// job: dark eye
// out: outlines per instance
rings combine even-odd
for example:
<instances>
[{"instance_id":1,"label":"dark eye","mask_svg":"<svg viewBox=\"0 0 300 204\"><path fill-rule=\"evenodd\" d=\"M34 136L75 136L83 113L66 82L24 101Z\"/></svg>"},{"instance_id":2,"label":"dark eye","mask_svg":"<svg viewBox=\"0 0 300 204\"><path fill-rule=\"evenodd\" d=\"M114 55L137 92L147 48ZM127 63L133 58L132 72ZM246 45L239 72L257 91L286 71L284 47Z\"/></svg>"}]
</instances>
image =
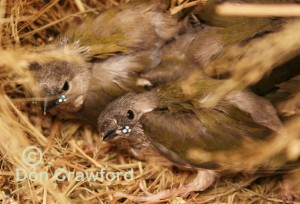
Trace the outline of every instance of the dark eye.
<instances>
[{"instance_id":1,"label":"dark eye","mask_svg":"<svg viewBox=\"0 0 300 204\"><path fill-rule=\"evenodd\" d=\"M126 116L127 118L131 120L134 119L134 114L132 110L128 110Z\"/></svg>"},{"instance_id":2,"label":"dark eye","mask_svg":"<svg viewBox=\"0 0 300 204\"><path fill-rule=\"evenodd\" d=\"M69 89L69 83L66 81L63 86L62 89L64 91L68 91Z\"/></svg>"}]
</instances>

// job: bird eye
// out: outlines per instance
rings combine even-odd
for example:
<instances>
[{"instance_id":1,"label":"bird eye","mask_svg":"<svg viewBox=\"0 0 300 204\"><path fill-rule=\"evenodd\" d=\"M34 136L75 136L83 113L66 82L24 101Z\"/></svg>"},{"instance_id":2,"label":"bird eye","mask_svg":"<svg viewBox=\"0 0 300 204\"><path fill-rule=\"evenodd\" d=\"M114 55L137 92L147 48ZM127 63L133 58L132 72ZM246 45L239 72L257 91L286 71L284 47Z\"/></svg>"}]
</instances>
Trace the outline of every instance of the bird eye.
<instances>
[{"instance_id":1,"label":"bird eye","mask_svg":"<svg viewBox=\"0 0 300 204\"><path fill-rule=\"evenodd\" d=\"M66 81L63 86L62 89L62 91L68 91L69 89L69 83Z\"/></svg>"},{"instance_id":2,"label":"bird eye","mask_svg":"<svg viewBox=\"0 0 300 204\"><path fill-rule=\"evenodd\" d=\"M132 110L128 110L126 116L127 118L131 120L134 119L134 114Z\"/></svg>"}]
</instances>

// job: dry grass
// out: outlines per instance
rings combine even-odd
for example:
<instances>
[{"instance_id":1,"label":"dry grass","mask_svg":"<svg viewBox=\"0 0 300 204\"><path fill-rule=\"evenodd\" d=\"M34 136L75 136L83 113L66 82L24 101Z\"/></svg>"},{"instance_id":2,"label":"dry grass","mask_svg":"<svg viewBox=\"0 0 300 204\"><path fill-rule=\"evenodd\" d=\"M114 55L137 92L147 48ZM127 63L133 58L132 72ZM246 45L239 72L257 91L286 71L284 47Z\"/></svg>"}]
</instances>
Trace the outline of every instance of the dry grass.
<instances>
[{"instance_id":1,"label":"dry grass","mask_svg":"<svg viewBox=\"0 0 300 204\"><path fill-rule=\"evenodd\" d=\"M38 46L49 43L71 23L91 12L96 12L95 8L103 9L119 4L118 0L70 0L62 1L54 0L50 1L44 0L0 0L0 85L0 137L1 141L0 148L1 159L0 164L0 197L1 203L117 203L121 201L125 203L131 203L126 199L118 200L112 196L112 191L120 191L136 195L144 194L143 188L152 193L178 186L191 180L195 175L188 172L183 172L176 169L171 170L135 160L126 153L117 151L109 145L101 142L96 131L89 126L72 121L64 121L48 116L43 116L39 108L23 99L29 97L32 90L28 88L33 82L26 69L27 65L36 59L61 58L60 53L51 53L46 56L41 53L33 53L29 51L34 46ZM221 179L215 186L204 192L191 194L184 198L175 198L168 201L175 203L199 203L282 203L282 188L285 184L282 180L280 175L270 175L266 177L261 175L239 175ZM125 172L134 169L134 182L121 180L112 182L87 182L75 181L73 176L70 181L56 182L51 180L39 182L33 182L26 180L22 182L16 182L15 175L17 168L26 168L28 172L35 171L39 172L46 171L53 179L55 169L64 168L70 171L95 172L103 167L106 171ZM256 164L271 156L279 150L286 149L290 159L296 158L299 154L300 141L299 143L300 123L299 118L294 118L280 134L280 139L271 144L259 148L255 154L249 157L249 163ZM31 145L39 146L43 153L43 159L41 164L34 168L28 168L21 160L21 154L24 148ZM300 189L300 172L295 171L289 178L297 185L294 189ZM127 1L120 0L122 4Z\"/></svg>"}]
</instances>

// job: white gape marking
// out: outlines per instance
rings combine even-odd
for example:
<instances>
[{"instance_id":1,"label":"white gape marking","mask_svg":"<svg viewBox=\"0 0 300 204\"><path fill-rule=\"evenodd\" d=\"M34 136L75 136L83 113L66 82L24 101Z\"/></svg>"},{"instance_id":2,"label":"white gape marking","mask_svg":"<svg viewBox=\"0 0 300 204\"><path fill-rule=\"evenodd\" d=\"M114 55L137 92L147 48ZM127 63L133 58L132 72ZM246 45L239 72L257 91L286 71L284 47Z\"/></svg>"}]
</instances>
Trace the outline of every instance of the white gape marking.
<instances>
[{"instance_id":1,"label":"white gape marking","mask_svg":"<svg viewBox=\"0 0 300 204\"><path fill-rule=\"evenodd\" d=\"M66 95L62 95L58 100L59 103L66 102L67 100L68 99L64 96Z\"/></svg>"},{"instance_id":2,"label":"white gape marking","mask_svg":"<svg viewBox=\"0 0 300 204\"><path fill-rule=\"evenodd\" d=\"M131 132L131 130L129 126L125 126L122 130L122 133L126 134Z\"/></svg>"}]
</instances>

